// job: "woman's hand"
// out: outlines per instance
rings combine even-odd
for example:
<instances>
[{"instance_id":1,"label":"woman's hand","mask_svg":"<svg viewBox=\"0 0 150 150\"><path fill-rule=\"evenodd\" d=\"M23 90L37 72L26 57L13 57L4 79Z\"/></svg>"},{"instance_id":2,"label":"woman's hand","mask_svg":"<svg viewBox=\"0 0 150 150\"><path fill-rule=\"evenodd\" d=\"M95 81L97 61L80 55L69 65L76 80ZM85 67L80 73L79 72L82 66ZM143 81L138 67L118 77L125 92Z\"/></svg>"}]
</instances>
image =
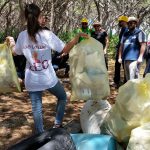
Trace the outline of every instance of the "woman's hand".
<instances>
[{"instance_id":1,"label":"woman's hand","mask_svg":"<svg viewBox=\"0 0 150 150\"><path fill-rule=\"evenodd\" d=\"M85 33L79 33L79 37L83 37L88 39L89 37L89 35Z\"/></svg>"},{"instance_id":2,"label":"woman's hand","mask_svg":"<svg viewBox=\"0 0 150 150\"><path fill-rule=\"evenodd\" d=\"M6 36L6 40L5 40L7 45L10 46L10 47L12 51L12 53L15 57L17 54L15 52L15 41L13 37L8 36L7 38Z\"/></svg>"},{"instance_id":3,"label":"woman's hand","mask_svg":"<svg viewBox=\"0 0 150 150\"><path fill-rule=\"evenodd\" d=\"M9 36L7 38L6 36L6 41L7 45L11 47L12 49L15 45L15 42L13 37Z\"/></svg>"},{"instance_id":4,"label":"woman's hand","mask_svg":"<svg viewBox=\"0 0 150 150\"><path fill-rule=\"evenodd\" d=\"M79 42L79 39L80 37L89 38L88 34L84 33L78 33L80 34L76 35L76 37L70 41L70 42L66 44L62 52L65 53L69 53L70 51L73 47L75 45Z\"/></svg>"}]
</instances>

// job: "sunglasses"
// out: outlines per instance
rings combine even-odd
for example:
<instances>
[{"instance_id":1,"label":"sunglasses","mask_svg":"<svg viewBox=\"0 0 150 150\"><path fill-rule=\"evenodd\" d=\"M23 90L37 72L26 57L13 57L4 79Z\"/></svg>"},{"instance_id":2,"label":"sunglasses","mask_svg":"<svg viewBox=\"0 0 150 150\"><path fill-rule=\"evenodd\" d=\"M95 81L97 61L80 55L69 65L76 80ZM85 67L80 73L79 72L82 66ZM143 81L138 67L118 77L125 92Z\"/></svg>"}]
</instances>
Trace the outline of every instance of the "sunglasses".
<instances>
[{"instance_id":1,"label":"sunglasses","mask_svg":"<svg viewBox=\"0 0 150 150\"><path fill-rule=\"evenodd\" d=\"M87 23L82 23L82 25L87 25Z\"/></svg>"},{"instance_id":2,"label":"sunglasses","mask_svg":"<svg viewBox=\"0 0 150 150\"><path fill-rule=\"evenodd\" d=\"M128 22L129 25L136 24L136 22L132 21L133 22Z\"/></svg>"}]
</instances>

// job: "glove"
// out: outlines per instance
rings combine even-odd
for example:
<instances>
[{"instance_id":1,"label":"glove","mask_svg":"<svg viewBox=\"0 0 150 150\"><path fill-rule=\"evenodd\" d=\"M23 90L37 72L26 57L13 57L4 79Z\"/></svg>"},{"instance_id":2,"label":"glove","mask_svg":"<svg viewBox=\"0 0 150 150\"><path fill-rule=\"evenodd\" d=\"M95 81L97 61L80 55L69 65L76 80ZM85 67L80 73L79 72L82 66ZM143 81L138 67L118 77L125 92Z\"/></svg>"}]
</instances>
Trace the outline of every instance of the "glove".
<instances>
[{"instance_id":1,"label":"glove","mask_svg":"<svg viewBox=\"0 0 150 150\"><path fill-rule=\"evenodd\" d=\"M121 65L122 62L122 59L120 58L119 57L118 61Z\"/></svg>"},{"instance_id":2,"label":"glove","mask_svg":"<svg viewBox=\"0 0 150 150\"><path fill-rule=\"evenodd\" d=\"M137 61L137 63L142 63L143 61L143 57L140 56Z\"/></svg>"}]
</instances>

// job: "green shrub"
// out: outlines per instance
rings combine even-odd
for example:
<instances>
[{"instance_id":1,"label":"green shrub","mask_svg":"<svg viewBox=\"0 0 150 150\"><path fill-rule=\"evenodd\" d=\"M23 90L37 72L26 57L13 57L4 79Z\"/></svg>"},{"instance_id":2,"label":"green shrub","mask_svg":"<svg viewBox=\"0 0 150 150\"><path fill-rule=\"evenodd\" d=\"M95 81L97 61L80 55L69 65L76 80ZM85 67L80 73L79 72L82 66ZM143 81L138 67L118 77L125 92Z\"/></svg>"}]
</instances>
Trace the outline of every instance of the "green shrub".
<instances>
[{"instance_id":1,"label":"green shrub","mask_svg":"<svg viewBox=\"0 0 150 150\"><path fill-rule=\"evenodd\" d=\"M5 36L4 32L0 32L0 43L3 43L5 40Z\"/></svg>"},{"instance_id":2,"label":"green shrub","mask_svg":"<svg viewBox=\"0 0 150 150\"><path fill-rule=\"evenodd\" d=\"M112 36L109 40L109 44L108 53L110 57L114 59L116 54L116 46L118 43L119 39L118 35L112 35Z\"/></svg>"},{"instance_id":3,"label":"green shrub","mask_svg":"<svg viewBox=\"0 0 150 150\"><path fill-rule=\"evenodd\" d=\"M114 34L116 35L112 35L109 40L109 44L108 53L110 57L110 58L114 59L116 54L116 46L118 43L119 38L118 35ZM65 42L69 42L77 33L77 31L75 30L71 32L64 32L58 35L61 40Z\"/></svg>"},{"instance_id":4,"label":"green shrub","mask_svg":"<svg viewBox=\"0 0 150 150\"><path fill-rule=\"evenodd\" d=\"M68 42L72 39L74 38L77 33L77 32L78 31L74 30L71 32L63 32L58 35L61 40L67 43Z\"/></svg>"},{"instance_id":5,"label":"green shrub","mask_svg":"<svg viewBox=\"0 0 150 150\"><path fill-rule=\"evenodd\" d=\"M15 40L18 36L19 32L17 29L13 28L9 28L8 30L7 28L7 34L5 31L1 32L0 33L0 43L3 43L4 42L6 37L9 36L15 37L14 38Z\"/></svg>"}]
</instances>

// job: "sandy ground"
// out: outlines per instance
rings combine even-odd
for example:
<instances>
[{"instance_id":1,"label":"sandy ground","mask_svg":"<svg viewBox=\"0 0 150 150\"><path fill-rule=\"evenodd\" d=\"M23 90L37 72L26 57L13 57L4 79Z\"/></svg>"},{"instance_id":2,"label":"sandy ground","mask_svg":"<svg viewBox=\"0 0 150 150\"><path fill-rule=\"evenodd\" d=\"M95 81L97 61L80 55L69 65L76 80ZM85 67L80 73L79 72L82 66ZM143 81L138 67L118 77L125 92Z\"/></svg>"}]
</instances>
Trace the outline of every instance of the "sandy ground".
<instances>
[{"instance_id":1,"label":"sandy ground","mask_svg":"<svg viewBox=\"0 0 150 150\"><path fill-rule=\"evenodd\" d=\"M4 150L6 149L17 142L27 137L32 135L34 132L33 125L33 121L31 109L31 105L28 94L26 90L22 90L24 91L20 93L14 93L2 95L0 95L0 150ZM43 112L45 130L53 126L54 118L55 114L56 98L46 91L44 94L43 92ZM83 101L79 101L77 102L71 102L67 104L66 111L63 124L66 124L72 120L79 121L79 115L84 103ZM109 71L108 69L110 83L111 93L109 97L108 96L108 100L111 104L115 104L115 99L118 93L118 89L111 85L112 80L113 82L114 66L114 61L110 61L109 64ZM69 83L69 78L60 78L67 92L70 92L71 88L70 81Z\"/></svg>"}]
</instances>

